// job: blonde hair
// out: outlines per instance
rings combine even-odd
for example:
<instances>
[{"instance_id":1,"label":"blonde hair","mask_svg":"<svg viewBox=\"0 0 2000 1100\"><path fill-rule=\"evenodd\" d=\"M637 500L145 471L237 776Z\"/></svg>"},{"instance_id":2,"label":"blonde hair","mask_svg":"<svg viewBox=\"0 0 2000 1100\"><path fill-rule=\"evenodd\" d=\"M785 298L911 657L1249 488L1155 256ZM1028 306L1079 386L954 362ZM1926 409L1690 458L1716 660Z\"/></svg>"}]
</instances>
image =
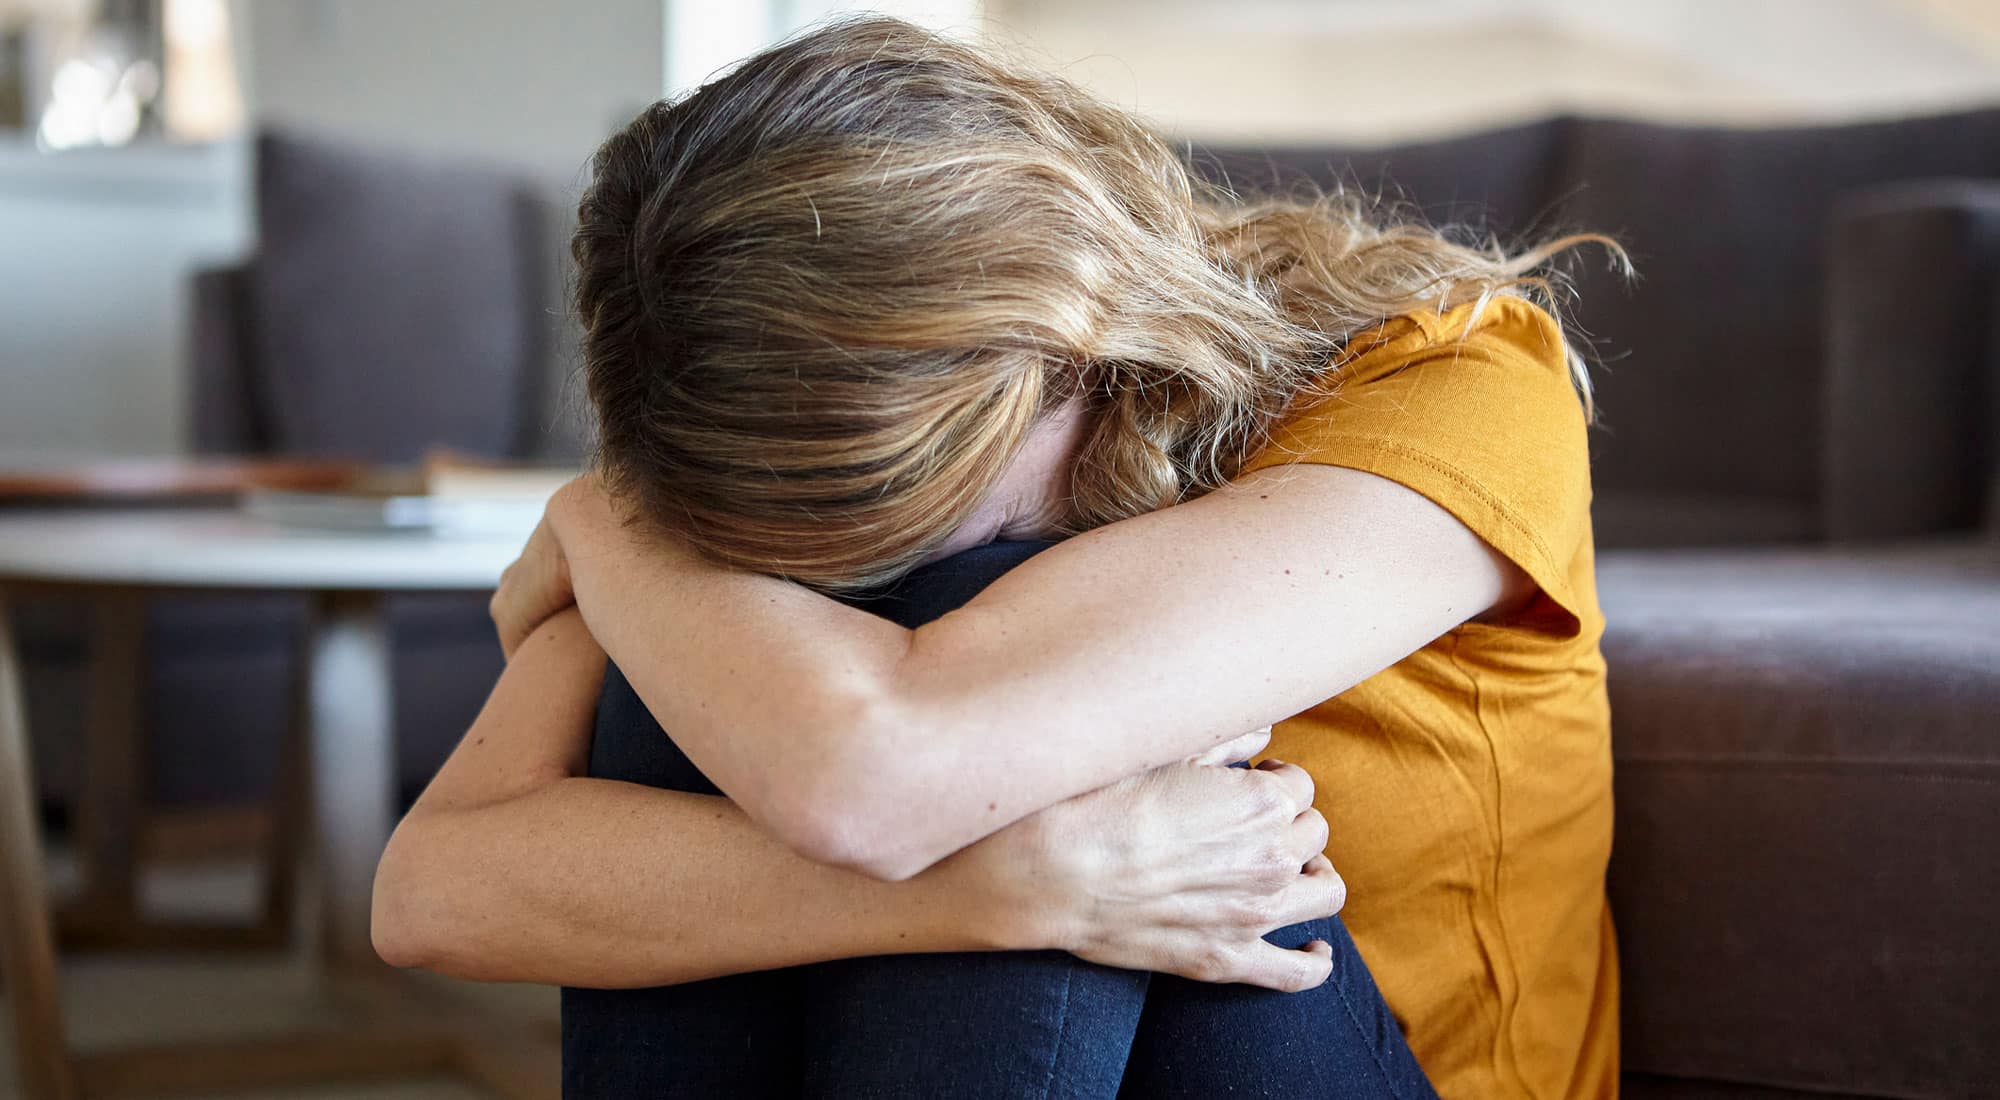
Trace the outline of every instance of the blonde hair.
<instances>
[{"instance_id":1,"label":"blonde hair","mask_svg":"<svg viewBox=\"0 0 2000 1100\"><path fill-rule=\"evenodd\" d=\"M1551 301L1558 286L1547 261L1582 238L1563 238L1517 254L1375 215L1370 203L1345 195L1243 201L1197 185L1179 156L1146 124L1066 83L892 19L871 17L832 23L769 50L679 101L654 104L599 149L573 241L586 383L599 420L598 469L637 520L674 532L723 562L832 590L860 588L905 572L971 514L1045 413L1080 398L1091 417L1075 468L1065 528L1073 532L1167 506L1223 484L1292 401L1322 385L1351 337L1398 315L1521 293Z\"/></svg>"}]
</instances>

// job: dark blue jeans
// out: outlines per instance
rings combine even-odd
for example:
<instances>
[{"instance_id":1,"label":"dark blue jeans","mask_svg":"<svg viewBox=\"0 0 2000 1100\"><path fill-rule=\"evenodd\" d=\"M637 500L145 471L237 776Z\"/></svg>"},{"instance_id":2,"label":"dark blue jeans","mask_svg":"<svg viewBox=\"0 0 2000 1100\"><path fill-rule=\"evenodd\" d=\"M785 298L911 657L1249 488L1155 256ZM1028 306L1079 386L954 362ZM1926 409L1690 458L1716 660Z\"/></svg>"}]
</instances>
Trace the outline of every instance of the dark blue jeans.
<instances>
[{"instance_id":1,"label":"dark blue jeans","mask_svg":"<svg viewBox=\"0 0 2000 1100\"><path fill-rule=\"evenodd\" d=\"M855 959L646 990L563 990L564 1096L570 1100L670 1097L996 1098L1033 1097L1434 1097L1350 938L1335 918L1284 928L1266 938L1291 948L1319 938L1333 944L1334 976L1316 990L1291 995L1098 966L1061 952L938 954ZM607 670L590 761L591 775L684 791L719 793L662 731L615 667ZM943 615L1046 544L1006 543L982 547L918 570L889 589L853 602L910 627Z\"/></svg>"}]
</instances>

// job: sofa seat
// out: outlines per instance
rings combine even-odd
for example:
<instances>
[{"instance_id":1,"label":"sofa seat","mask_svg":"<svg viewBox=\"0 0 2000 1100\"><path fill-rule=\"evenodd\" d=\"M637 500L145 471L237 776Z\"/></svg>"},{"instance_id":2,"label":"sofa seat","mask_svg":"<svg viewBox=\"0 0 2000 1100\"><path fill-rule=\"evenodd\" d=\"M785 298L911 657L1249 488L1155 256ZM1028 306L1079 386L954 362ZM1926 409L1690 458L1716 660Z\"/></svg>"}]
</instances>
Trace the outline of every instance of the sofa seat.
<instances>
[{"instance_id":1,"label":"sofa seat","mask_svg":"<svg viewBox=\"0 0 2000 1100\"><path fill-rule=\"evenodd\" d=\"M1617 831L1610 884L1625 971L1625 1054L1627 1070L1664 1079L1882 1097L1982 1096L2000 1080L2000 1046L1991 1041L2000 1012L2000 953L1993 948L2000 870L1991 842L2000 834L2000 543L1966 541L1883 546L1749 551L1606 552L1599 564L1617 768Z\"/></svg>"}]
</instances>

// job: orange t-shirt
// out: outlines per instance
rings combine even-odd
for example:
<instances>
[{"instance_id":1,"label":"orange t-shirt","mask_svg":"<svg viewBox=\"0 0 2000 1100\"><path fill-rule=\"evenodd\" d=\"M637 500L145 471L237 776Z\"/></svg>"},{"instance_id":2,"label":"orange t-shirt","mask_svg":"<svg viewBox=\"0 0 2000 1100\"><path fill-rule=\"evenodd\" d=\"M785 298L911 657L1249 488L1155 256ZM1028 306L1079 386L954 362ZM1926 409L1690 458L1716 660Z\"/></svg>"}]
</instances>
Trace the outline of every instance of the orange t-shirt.
<instances>
[{"instance_id":1,"label":"orange t-shirt","mask_svg":"<svg viewBox=\"0 0 2000 1100\"><path fill-rule=\"evenodd\" d=\"M1442 506L1525 572L1540 589L1532 604L1503 623L1466 623L1337 697L1276 726L1268 754L1306 767L1318 785L1317 804L1332 826L1327 852L1350 886L1344 920L1423 1067L1445 1099L1611 1097L1618 1088L1618 971L1604 881L1612 834L1612 770L1599 608L1594 585L1586 424L1555 321L1527 301L1502 296L1484 307L1397 318L1350 343L1330 395L1292 413L1245 471L1297 461L1353 468L1398 482Z\"/></svg>"}]
</instances>

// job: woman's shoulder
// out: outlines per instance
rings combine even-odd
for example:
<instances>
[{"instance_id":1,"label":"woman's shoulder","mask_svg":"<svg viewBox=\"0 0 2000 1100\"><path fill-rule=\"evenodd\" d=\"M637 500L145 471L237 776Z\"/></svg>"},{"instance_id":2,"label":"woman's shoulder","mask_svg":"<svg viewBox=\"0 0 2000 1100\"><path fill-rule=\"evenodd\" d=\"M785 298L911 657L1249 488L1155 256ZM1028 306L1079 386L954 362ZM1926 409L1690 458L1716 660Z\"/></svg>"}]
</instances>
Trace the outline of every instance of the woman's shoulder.
<instances>
[{"instance_id":1,"label":"woman's shoulder","mask_svg":"<svg viewBox=\"0 0 2000 1100\"><path fill-rule=\"evenodd\" d=\"M1298 462L1349 467L1395 481L1440 505L1516 563L1571 614L1572 629L1590 613L1571 584L1570 568L1589 541L1589 464L1586 407L1573 382L1560 326L1548 312L1517 296L1495 296L1481 303L1394 318L1351 347L1324 391L1312 395L1278 424L1268 444L1245 467L1245 471Z\"/></svg>"},{"instance_id":2,"label":"woman's shoulder","mask_svg":"<svg viewBox=\"0 0 2000 1100\"><path fill-rule=\"evenodd\" d=\"M1386 320L1381 325L1354 336L1337 367L1337 381L1350 384L1401 371L1419 363L1460 360L1468 355L1569 378L1570 352L1560 323L1546 309L1519 295L1499 294L1445 309L1417 311Z\"/></svg>"}]
</instances>

